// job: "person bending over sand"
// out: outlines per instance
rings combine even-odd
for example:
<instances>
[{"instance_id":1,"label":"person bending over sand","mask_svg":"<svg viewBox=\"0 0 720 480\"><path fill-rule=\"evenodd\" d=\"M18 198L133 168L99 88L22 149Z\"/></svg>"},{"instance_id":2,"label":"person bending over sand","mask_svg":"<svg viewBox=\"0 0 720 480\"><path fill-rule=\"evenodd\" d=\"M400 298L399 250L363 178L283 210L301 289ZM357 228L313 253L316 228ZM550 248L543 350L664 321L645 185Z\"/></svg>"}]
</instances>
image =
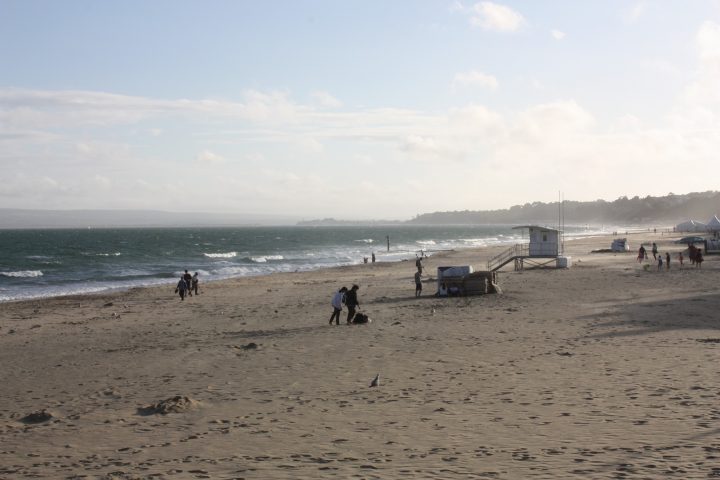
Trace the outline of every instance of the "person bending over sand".
<instances>
[{"instance_id":1,"label":"person bending over sand","mask_svg":"<svg viewBox=\"0 0 720 480\"><path fill-rule=\"evenodd\" d=\"M345 295L345 303L348 309L347 319L347 323L350 324L355 316L356 310L360 305L357 299L357 292L359 289L359 285L353 285L349 291Z\"/></svg>"}]
</instances>

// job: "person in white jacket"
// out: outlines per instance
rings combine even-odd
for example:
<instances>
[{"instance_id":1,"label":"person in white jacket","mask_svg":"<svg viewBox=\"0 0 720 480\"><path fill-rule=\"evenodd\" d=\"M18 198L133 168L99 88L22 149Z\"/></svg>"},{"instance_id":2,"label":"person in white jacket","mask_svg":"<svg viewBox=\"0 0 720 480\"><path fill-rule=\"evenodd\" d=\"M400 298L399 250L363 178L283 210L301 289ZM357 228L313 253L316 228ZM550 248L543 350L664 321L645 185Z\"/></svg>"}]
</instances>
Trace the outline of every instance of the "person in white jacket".
<instances>
[{"instance_id":1,"label":"person in white jacket","mask_svg":"<svg viewBox=\"0 0 720 480\"><path fill-rule=\"evenodd\" d=\"M339 320L343 305L345 301L345 292L347 292L347 288L343 286L340 290L333 295L331 303L334 310L330 319L329 324L333 323L334 319L337 325L339 325Z\"/></svg>"}]
</instances>

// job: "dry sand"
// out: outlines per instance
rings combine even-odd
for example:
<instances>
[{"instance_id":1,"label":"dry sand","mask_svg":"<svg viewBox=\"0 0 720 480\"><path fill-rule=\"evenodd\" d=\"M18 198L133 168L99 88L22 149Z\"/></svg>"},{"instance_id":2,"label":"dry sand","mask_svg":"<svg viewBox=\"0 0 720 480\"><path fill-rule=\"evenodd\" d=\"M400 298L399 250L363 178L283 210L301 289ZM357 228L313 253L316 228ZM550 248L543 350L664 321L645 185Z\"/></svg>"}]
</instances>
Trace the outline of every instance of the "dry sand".
<instances>
[{"instance_id":1,"label":"dry sand","mask_svg":"<svg viewBox=\"0 0 720 480\"><path fill-rule=\"evenodd\" d=\"M590 254L591 250L610 246L609 237L568 242L566 251L574 260L572 269L508 271L499 274L503 295L440 299L431 296L435 285L425 282L425 297L414 298L414 262L354 266L307 273L281 274L201 285L201 295L180 302L170 286L114 294L0 304L0 478L479 478L502 479L545 478L720 478L720 379L718 375L720 259L708 256L701 269L679 268L674 253L670 272L645 271L634 259L639 240L658 241L661 252L681 250L669 237L649 233L628 236L633 251L626 254ZM329 326L331 294L341 285L360 284L360 305L374 323L360 326ZM492 250L453 252L426 260L427 273L439 265L470 264L481 270ZM22 418L45 409L51 418ZM375 374L380 373L380 387L368 388Z\"/></svg>"}]
</instances>

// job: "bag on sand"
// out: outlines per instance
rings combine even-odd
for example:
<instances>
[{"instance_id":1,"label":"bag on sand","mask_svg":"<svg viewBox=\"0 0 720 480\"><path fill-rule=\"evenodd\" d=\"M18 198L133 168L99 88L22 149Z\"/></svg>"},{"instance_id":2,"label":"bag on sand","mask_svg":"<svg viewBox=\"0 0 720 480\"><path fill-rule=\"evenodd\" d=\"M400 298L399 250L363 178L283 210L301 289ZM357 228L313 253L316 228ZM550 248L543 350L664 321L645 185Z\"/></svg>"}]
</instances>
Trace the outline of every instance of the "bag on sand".
<instances>
[{"instance_id":1,"label":"bag on sand","mask_svg":"<svg viewBox=\"0 0 720 480\"><path fill-rule=\"evenodd\" d=\"M354 324L358 324L371 323L371 319L366 315L361 313L357 313L353 318L353 322Z\"/></svg>"}]
</instances>

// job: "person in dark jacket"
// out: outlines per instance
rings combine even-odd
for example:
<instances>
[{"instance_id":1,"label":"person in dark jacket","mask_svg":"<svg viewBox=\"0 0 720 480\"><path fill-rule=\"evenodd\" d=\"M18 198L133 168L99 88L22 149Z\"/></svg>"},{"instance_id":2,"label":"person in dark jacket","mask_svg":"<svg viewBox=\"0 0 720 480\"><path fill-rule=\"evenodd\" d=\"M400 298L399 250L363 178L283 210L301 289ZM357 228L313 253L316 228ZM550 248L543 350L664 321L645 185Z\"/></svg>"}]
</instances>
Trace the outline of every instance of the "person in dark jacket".
<instances>
[{"instance_id":1,"label":"person in dark jacket","mask_svg":"<svg viewBox=\"0 0 720 480\"><path fill-rule=\"evenodd\" d=\"M187 294L188 296L192 296L191 285L192 287L192 275L187 271L189 270L185 270L183 277L185 281L187 288Z\"/></svg>"},{"instance_id":2,"label":"person in dark jacket","mask_svg":"<svg viewBox=\"0 0 720 480\"><path fill-rule=\"evenodd\" d=\"M360 305L357 299L357 293L359 286L354 284L345 294L345 304L348 308L347 321L348 324L351 324L356 312L356 308L360 306Z\"/></svg>"},{"instance_id":3,"label":"person in dark jacket","mask_svg":"<svg viewBox=\"0 0 720 480\"><path fill-rule=\"evenodd\" d=\"M174 293L178 293L181 299L181 301L184 300L186 294L188 289L188 285L185 281L183 276L181 276Z\"/></svg>"}]
</instances>

